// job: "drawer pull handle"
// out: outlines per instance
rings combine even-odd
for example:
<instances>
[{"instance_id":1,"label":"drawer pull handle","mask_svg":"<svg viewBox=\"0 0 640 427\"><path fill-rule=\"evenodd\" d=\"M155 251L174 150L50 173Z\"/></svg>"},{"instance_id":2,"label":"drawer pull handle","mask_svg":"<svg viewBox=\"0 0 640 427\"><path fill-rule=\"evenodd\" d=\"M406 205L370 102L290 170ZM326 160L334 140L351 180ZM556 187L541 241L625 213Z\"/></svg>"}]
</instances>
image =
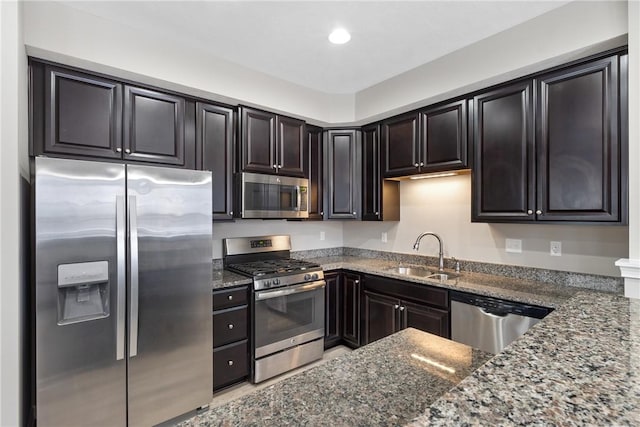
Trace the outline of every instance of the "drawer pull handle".
<instances>
[{"instance_id":1,"label":"drawer pull handle","mask_svg":"<svg viewBox=\"0 0 640 427\"><path fill-rule=\"evenodd\" d=\"M406 307L402 306L399 307L400 311L404 311Z\"/></svg>"},{"instance_id":2,"label":"drawer pull handle","mask_svg":"<svg viewBox=\"0 0 640 427\"><path fill-rule=\"evenodd\" d=\"M228 300L231 301L233 300L233 295L228 295Z\"/></svg>"},{"instance_id":3,"label":"drawer pull handle","mask_svg":"<svg viewBox=\"0 0 640 427\"><path fill-rule=\"evenodd\" d=\"M234 363L233 360L229 360L228 363L229 366L233 366Z\"/></svg>"},{"instance_id":4,"label":"drawer pull handle","mask_svg":"<svg viewBox=\"0 0 640 427\"><path fill-rule=\"evenodd\" d=\"M234 328L234 325L232 324L228 324L228 329L230 329L230 330Z\"/></svg>"}]
</instances>

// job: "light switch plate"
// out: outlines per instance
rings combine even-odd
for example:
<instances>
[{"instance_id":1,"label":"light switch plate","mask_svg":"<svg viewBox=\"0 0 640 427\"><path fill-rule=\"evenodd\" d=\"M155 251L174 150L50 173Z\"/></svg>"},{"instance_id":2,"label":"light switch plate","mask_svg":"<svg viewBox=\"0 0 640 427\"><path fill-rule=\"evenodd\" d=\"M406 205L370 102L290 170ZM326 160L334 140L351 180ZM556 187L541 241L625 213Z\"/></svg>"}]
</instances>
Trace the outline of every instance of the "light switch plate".
<instances>
[{"instance_id":1,"label":"light switch plate","mask_svg":"<svg viewBox=\"0 0 640 427\"><path fill-rule=\"evenodd\" d=\"M383 243L387 243L387 232L382 232L381 235L381 242Z\"/></svg>"},{"instance_id":2,"label":"light switch plate","mask_svg":"<svg viewBox=\"0 0 640 427\"><path fill-rule=\"evenodd\" d=\"M553 256L561 256L562 254L562 246L561 242L557 241L551 241L550 244L550 255Z\"/></svg>"},{"instance_id":3,"label":"light switch plate","mask_svg":"<svg viewBox=\"0 0 640 427\"><path fill-rule=\"evenodd\" d=\"M509 253L522 253L522 240L520 239L508 239L507 237L505 244L505 251Z\"/></svg>"},{"instance_id":4,"label":"light switch plate","mask_svg":"<svg viewBox=\"0 0 640 427\"><path fill-rule=\"evenodd\" d=\"M320 231L320 240L323 241L325 240L325 233L324 231Z\"/></svg>"}]
</instances>

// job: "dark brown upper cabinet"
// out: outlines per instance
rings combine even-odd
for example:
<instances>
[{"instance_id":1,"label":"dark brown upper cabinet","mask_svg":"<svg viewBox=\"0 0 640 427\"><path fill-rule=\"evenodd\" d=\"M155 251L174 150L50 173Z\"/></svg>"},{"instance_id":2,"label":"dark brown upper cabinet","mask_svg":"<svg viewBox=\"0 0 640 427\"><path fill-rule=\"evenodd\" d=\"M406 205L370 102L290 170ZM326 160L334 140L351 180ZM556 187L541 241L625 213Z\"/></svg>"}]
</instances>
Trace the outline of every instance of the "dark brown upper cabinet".
<instances>
[{"instance_id":1,"label":"dark brown upper cabinet","mask_svg":"<svg viewBox=\"0 0 640 427\"><path fill-rule=\"evenodd\" d=\"M131 86L125 86L124 119L124 136L123 141L124 159L176 165L185 165L185 126L186 112L185 99L181 97L148 89ZM192 121L194 104L190 103L189 117Z\"/></svg>"},{"instance_id":2,"label":"dark brown upper cabinet","mask_svg":"<svg viewBox=\"0 0 640 427\"><path fill-rule=\"evenodd\" d=\"M325 219L359 219L361 214L360 209L361 199L360 195L361 187L361 154L360 131L353 129L341 129L337 130L329 130L324 133L324 174L326 178L325 183Z\"/></svg>"},{"instance_id":3,"label":"dark brown upper cabinet","mask_svg":"<svg viewBox=\"0 0 640 427\"><path fill-rule=\"evenodd\" d=\"M438 105L389 119L382 122L383 155L383 177L390 178L425 173L467 168L468 124L467 100L463 99L441 105Z\"/></svg>"},{"instance_id":4,"label":"dark brown upper cabinet","mask_svg":"<svg viewBox=\"0 0 640 427\"><path fill-rule=\"evenodd\" d=\"M383 168L383 174L385 178L404 176L414 174L419 171L420 163L420 128L419 123L420 115L416 112L406 114L383 121L382 124Z\"/></svg>"},{"instance_id":5,"label":"dark brown upper cabinet","mask_svg":"<svg viewBox=\"0 0 640 427\"><path fill-rule=\"evenodd\" d=\"M305 121L282 116L268 112L247 107L240 107L241 130L240 135L240 167L241 171L264 173L279 173L283 175L305 177L304 165Z\"/></svg>"},{"instance_id":6,"label":"dark brown upper cabinet","mask_svg":"<svg viewBox=\"0 0 640 427\"><path fill-rule=\"evenodd\" d=\"M233 167L235 116L233 108L198 102L196 106L196 164L199 169L212 171L212 184L213 220L233 220L233 214L232 208L233 204Z\"/></svg>"},{"instance_id":7,"label":"dark brown upper cabinet","mask_svg":"<svg viewBox=\"0 0 640 427\"><path fill-rule=\"evenodd\" d=\"M399 181L383 180L380 165L384 163L383 154L380 149L380 124L374 124L362 127L362 220L369 221L378 221L385 220L398 221L400 218L400 204Z\"/></svg>"},{"instance_id":8,"label":"dark brown upper cabinet","mask_svg":"<svg viewBox=\"0 0 640 427\"><path fill-rule=\"evenodd\" d=\"M474 163L472 183L472 220L488 222L529 221L610 223L626 223L627 207L626 189L627 137L626 129L627 79L626 55L613 55L543 73L526 80L510 84L475 97L474 132ZM534 86L536 95L534 106L533 90Z\"/></svg>"},{"instance_id":9,"label":"dark brown upper cabinet","mask_svg":"<svg viewBox=\"0 0 640 427\"><path fill-rule=\"evenodd\" d=\"M542 75L536 80L538 101L536 108L536 144L538 164L537 175L536 220L541 221L591 221L615 222L626 221L626 197L621 192L624 165L621 161L622 139L627 137L620 132L620 110L621 100L626 105L625 91L620 91L620 72L619 55L609 57ZM624 62L624 78L626 82L626 56Z\"/></svg>"},{"instance_id":10,"label":"dark brown upper cabinet","mask_svg":"<svg viewBox=\"0 0 640 427\"><path fill-rule=\"evenodd\" d=\"M113 79L30 59L30 155L48 154L78 158L92 158L149 162L191 168L195 167L195 152L194 123L195 105L181 96L124 84Z\"/></svg>"},{"instance_id":11,"label":"dark brown upper cabinet","mask_svg":"<svg viewBox=\"0 0 640 427\"><path fill-rule=\"evenodd\" d=\"M474 99L474 165L472 173L472 221L522 220L529 221L535 218L531 210L534 203L534 173L535 163L533 141L533 87L531 79L509 85L477 95Z\"/></svg>"},{"instance_id":12,"label":"dark brown upper cabinet","mask_svg":"<svg viewBox=\"0 0 640 427\"><path fill-rule=\"evenodd\" d=\"M467 100L464 99L425 110L420 113L421 133L421 150L420 172L434 172L448 170L462 169L468 167L467 155L468 139L468 127Z\"/></svg>"},{"instance_id":13,"label":"dark brown upper cabinet","mask_svg":"<svg viewBox=\"0 0 640 427\"><path fill-rule=\"evenodd\" d=\"M308 220L322 220L324 215L323 192L323 155L322 128L314 126L306 125L306 138L304 158L305 160L304 167L305 176L309 181L309 215Z\"/></svg>"},{"instance_id":14,"label":"dark brown upper cabinet","mask_svg":"<svg viewBox=\"0 0 640 427\"><path fill-rule=\"evenodd\" d=\"M111 80L71 70L33 62L30 68L31 102L32 154L49 153L76 156L90 156L117 159L122 158L122 85ZM44 123L44 130L39 124Z\"/></svg>"}]
</instances>

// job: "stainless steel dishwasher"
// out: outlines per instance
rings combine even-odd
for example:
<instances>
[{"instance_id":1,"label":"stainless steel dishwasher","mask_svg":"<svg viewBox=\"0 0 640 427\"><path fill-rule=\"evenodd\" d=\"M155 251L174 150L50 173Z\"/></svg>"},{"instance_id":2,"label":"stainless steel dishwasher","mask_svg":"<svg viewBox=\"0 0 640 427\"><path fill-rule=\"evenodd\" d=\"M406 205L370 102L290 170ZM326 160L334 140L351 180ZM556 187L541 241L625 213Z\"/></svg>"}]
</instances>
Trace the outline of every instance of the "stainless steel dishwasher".
<instances>
[{"instance_id":1,"label":"stainless steel dishwasher","mask_svg":"<svg viewBox=\"0 0 640 427\"><path fill-rule=\"evenodd\" d=\"M548 308L523 304L487 297L457 292L451 292L451 339L494 354L498 353L552 311Z\"/></svg>"}]
</instances>

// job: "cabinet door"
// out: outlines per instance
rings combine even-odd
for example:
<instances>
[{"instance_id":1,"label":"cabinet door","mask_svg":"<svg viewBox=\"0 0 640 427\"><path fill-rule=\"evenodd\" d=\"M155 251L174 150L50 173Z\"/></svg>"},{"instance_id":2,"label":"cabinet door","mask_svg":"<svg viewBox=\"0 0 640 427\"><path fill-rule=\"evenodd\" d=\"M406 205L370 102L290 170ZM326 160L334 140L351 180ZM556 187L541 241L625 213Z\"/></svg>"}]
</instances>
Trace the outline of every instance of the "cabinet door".
<instances>
[{"instance_id":1,"label":"cabinet door","mask_svg":"<svg viewBox=\"0 0 640 427\"><path fill-rule=\"evenodd\" d=\"M366 291L363 293L364 303L363 302L364 310L364 329L363 346L392 334L400 329L399 318L399 300L382 295Z\"/></svg>"},{"instance_id":2,"label":"cabinet door","mask_svg":"<svg viewBox=\"0 0 640 427\"><path fill-rule=\"evenodd\" d=\"M309 220L322 220L324 215L323 198L323 157L322 128L306 125L305 162L305 177L309 179Z\"/></svg>"},{"instance_id":3,"label":"cabinet door","mask_svg":"<svg viewBox=\"0 0 640 427\"><path fill-rule=\"evenodd\" d=\"M122 157L121 121L122 95L122 86L118 83L91 75L46 65L42 73L42 64L32 64L32 92L35 87L42 87L40 80L44 77L44 146L35 148L37 155L41 152L118 159ZM32 103L41 103L36 97L40 94L32 93ZM36 145L42 144L42 139L37 137Z\"/></svg>"},{"instance_id":4,"label":"cabinet door","mask_svg":"<svg viewBox=\"0 0 640 427\"><path fill-rule=\"evenodd\" d=\"M619 119L619 76L618 55L606 58L543 75L537 81L538 100L536 122L536 147L538 151L537 198L538 220L565 221L621 221L620 199L621 177Z\"/></svg>"},{"instance_id":5,"label":"cabinet door","mask_svg":"<svg viewBox=\"0 0 640 427\"><path fill-rule=\"evenodd\" d=\"M382 126L383 158L384 158L383 169L384 178L403 176L417 173L420 166L419 141L419 113L411 113L383 121Z\"/></svg>"},{"instance_id":6,"label":"cabinet door","mask_svg":"<svg viewBox=\"0 0 640 427\"><path fill-rule=\"evenodd\" d=\"M342 278L342 299L343 303L342 330L342 337L345 342L351 346L356 347L360 347L360 292L361 284L359 275L348 273L343 273Z\"/></svg>"},{"instance_id":7,"label":"cabinet door","mask_svg":"<svg viewBox=\"0 0 640 427\"><path fill-rule=\"evenodd\" d=\"M472 178L472 221L503 221L514 220L523 221L534 220L534 175L535 159L533 154L532 103L532 85L531 80L517 83L481 94L474 98L474 164Z\"/></svg>"},{"instance_id":8,"label":"cabinet door","mask_svg":"<svg viewBox=\"0 0 640 427\"><path fill-rule=\"evenodd\" d=\"M241 113L240 170L250 172L277 173L277 167L275 155L276 133L276 115L268 112L253 109L245 107L240 108Z\"/></svg>"},{"instance_id":9,"label":"cabinet door","mask_svg":"<svg viewBox=\"0 0 640 427\"><path fill-rule=\"evenodd\" d=\"M185 102L184 98L147 89L129 86L125 86L124 121L124 159L185 166Z\"/></svg>"},{"instance_id":10,"label":"cabinet door","mask_svg":"<svg viewBox=\"0 0 640 427\"><path fill-rule=\"evenodd\" d=\"M375 221L382 219L381 210L381 189L382 179L380 175L380 156L379 125L374 125L362 127L362 220Z\"/></svg>"},{"instance_id":11,"label":"cabinet door","mask_svg":"<svg viewBox=\"0 0 640 427\"><path fill-rule=\"evenodd\" d=\"M332 347L338 344L341 338L341 302L342 304L340 281L340 274L335 272L325 274L326 287L325 288L325 330L324 345L325 349Z\"/></svg>"},{"instance_id":12,"label":"cabinet door","mask_svg":"<svg viewBox=\"0 0 640 427\"><path fill-rule=\"evenodd\" d=\"M467 167L467 100L461 100L421 112L421 120L422 130L421 134L422 146L421 164L425 163L420 172L430 172L446 170L461 169Z\"/></svg>"},{"instance_id":13,"label":"cabinet door","mask_svg":"<svg viewBox=\"0 0 640 427\"><path fill-rule=\"evenodd\" d=\"M325 157L325 168L327 180L325 203L327 209L326 214L327 219L357 219L360 215L360 185L361 181L360 164L360 136L358 130L328 130L326 134Z\"/></svg>"},{"instance_id":14,"label":"cabinet door","mask_svg":"<svg viewBox=\"0 0 640 427\"><path fill-rule=\"evenodd\" d=\"M287 117L277 116L277 127L278 131L277 140L277 172L282 175L305 177L304 166L305 124L304 121Z\"/></svg>"},{"instance_id":15,"label":"cabinet door","mask_svg":"<svg viewBox=\"0 0 640 427\"><path fill-rule=\"evenodd\" d=\"M233 199L233 189L232 185L233 173L234 111L230 108L204 103L196 103L196 141L197 165L199 169L212 171L212 182L213 220L231 220L233 216L232 207Z\"/></svg>"},{"instance_id":16,"label":"cabinet door","mask_svg":"<svg viewBox=\"0 0 640 427\"><path fill-rule=\"evenodd\" d=\"M422 305L401 301L400 313L402 318L402 328L410 327L441 336L446 338L450 338L449 323L449 312L446 310L441 310Z\"/></svg>"}]
</instances>

